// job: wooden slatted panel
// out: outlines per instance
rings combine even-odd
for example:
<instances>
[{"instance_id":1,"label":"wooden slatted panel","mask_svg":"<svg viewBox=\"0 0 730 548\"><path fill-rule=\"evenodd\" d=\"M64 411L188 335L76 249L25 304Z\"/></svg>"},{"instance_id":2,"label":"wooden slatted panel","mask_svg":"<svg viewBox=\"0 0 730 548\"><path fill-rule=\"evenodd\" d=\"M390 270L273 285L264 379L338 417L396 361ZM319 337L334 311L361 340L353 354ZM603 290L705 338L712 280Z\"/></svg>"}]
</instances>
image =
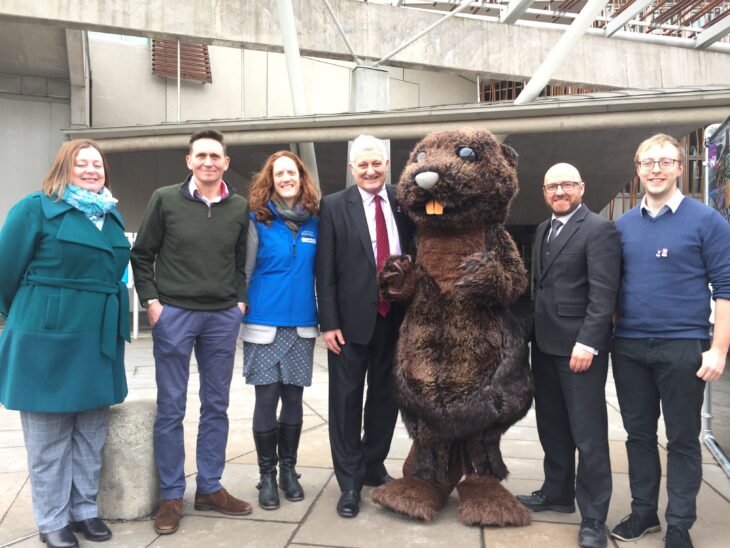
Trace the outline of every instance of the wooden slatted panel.
<instances>
[{"instance_id":1,"label":"wooden slatted panel","mask_svg":"<svg viewBox=\"0 0 730 548\"><path fill-rule=\"evenodd\" d=\"M514 101L523 89L525 84L524 82L510 81L486 80L480 80L480 101L488 103L503 101ZM562 85L548 85L542 91L540 97L584 94L596 92L595 90L576 86Z\"/></svg>"},{"instance_id":2,"label":"wooden slatted panel","mask_svg":"<svg viewBox=\"0 0 730 548\"><path fill-rule=\"evenodd\" d=\"M181 78L206 83L212 83L212 75L207 45L180 42ZM154 75L177 78L177 42L173 40L152 40L152 69Z\"/></svg>"}]
</instances>

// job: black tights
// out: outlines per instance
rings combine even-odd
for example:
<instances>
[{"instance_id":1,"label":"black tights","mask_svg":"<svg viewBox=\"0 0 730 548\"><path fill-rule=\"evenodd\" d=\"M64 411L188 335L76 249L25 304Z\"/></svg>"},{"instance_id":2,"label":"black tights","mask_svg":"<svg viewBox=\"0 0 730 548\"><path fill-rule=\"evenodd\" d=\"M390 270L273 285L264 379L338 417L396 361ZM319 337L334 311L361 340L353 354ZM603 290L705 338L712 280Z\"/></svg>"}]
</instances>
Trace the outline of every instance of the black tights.
<instances>
[{"instance_id":1,"label":"black tights","mask_svg":"<svg viewBox=\"0 0 730 548\"><path fill-rule=\"evenodd\" d=\"M298 425L302 423L303 412L302 403L303 387L294 385L278 383L259 385L255 385L255 405L253 419L253 431L258 432L267 432L277 427L276 411L280 399L282 404L278 422L289 425Z\"/></svg>"}]
</instances>

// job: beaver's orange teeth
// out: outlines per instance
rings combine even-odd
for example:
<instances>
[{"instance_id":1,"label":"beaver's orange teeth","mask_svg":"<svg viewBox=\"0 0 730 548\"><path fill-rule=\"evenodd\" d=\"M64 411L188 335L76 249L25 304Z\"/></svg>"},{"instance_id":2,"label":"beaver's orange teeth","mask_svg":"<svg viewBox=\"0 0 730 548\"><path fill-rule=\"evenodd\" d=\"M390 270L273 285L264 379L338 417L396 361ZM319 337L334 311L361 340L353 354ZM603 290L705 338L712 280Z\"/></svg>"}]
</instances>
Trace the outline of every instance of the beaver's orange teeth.
<instances>
[{"instance_id":1,"label":"beaver's orange teeth","mask_svg":"<svg viewBox=\"0 0 730 548\"><path fill-rule=\"evenodd\" d=\"M443 214L444 207L442 203L436 200L430 200L426 205L426 213L429 215L439 215Z\"/></svg>"}]
</instances>

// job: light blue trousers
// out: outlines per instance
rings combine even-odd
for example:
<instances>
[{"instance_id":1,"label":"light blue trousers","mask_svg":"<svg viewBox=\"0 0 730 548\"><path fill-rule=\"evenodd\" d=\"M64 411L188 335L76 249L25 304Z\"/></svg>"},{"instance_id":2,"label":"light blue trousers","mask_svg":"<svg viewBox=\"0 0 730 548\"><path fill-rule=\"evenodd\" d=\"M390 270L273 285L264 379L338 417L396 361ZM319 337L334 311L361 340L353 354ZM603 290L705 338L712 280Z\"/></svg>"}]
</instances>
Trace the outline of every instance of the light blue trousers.
<instances>
[{"instance_id":1,"label":"light blue trousers","mask_svg":"<svg viewBox=\"0 0 730 548\"><path fill-rule=\"evenodd\" d=\"M48 533L65 527L70 520L79 521L99 516L96 501L99 484L103 448L107 434L109 407L74 413L44 413L21 411L20 416L27 450L34 516L40 533Z\"/></svg>"}]
</instances>

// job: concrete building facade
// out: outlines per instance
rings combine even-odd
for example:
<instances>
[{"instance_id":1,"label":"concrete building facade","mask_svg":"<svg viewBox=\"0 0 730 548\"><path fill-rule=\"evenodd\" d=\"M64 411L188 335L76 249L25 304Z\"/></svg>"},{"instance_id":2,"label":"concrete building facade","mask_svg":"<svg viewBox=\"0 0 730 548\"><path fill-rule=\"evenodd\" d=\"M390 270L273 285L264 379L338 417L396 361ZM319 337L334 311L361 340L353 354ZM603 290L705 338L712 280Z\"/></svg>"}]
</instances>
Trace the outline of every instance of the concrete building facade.
<instances>
[{"instance_id":1,"label":"concrete building facade","mask_svg":"<svg viewBox=\"0 0 730 548\"><path fill-rule=\"evenodd\" d=\"M8 180L16 181L0 200L0 222L11 204L27 192L37 189L53 154L64 138L86 136L99 140L111 156L111 177L130 231L134 231L152 189L181 179L186 171L183 160L186 138L193 129L214 125L230 134L232 165L228 179L244 193L248 179L271 151L314 142L321 185L325 194L345 185L347 140L365 131L390 139L395 180L412 145L428 131L474 124L491 129L519 151L522 192L513 209L512 225L534 225L544 212L537 188L543 171L553 161L583 162L592 183L587 202L595 209L602 209L631 176L630 152L645 135L658 130L680 135L727 116L730 44L718 41L694 48L683 38L666 39L619 30L611 38L593 22L550 75L550 82L584 86L603 92L588 97L545 100L523 105L500 104L492 107L478 103L480 81L492 78L528 80L543 67L573 26L537 24L527 14L509 23L478 15L476 6L456 17L433 10L395 8L392 4L415 5L419 2L363 2L358 0L290 1L301 58L305 115L293 106L281 21L275 5L252 0L121 3L110 0L92 0L83 3L0 0L0 135L7 144L0 152L9 167ZM151 69L150 41L156 37L208 44L212 84L155 76ZM353 68L386 70L385 106L367 113L352 114L357 83ZM427 2L453 13L465 7L463 2ZM509 1L493 2L501 8L509 21ZM546 2L518 2L522 7Z\"/></svg>"}]
</instances>

